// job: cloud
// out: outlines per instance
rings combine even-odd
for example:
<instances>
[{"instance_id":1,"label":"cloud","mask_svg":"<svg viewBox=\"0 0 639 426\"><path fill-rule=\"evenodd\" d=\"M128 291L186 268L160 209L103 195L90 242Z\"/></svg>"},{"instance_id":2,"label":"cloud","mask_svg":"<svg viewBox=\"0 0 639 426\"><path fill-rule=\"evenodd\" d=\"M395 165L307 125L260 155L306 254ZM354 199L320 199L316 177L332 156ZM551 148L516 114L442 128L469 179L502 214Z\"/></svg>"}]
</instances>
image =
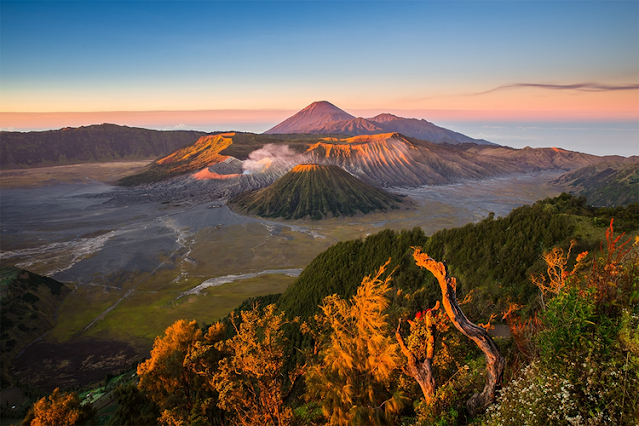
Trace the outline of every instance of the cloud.
<instances>
[{"instance_id":1,"label":"cloud","mask_svg":"<svg viewBox=\"0 0 639 426\"><path fill-rule=\"evenodd\" d=\"M551 90L573 90L589 92L623 91L628 90L639 90L639 84L617 85L610 85L588 82L590 83L562 84L552 84L530 83L519 83L500 86L483 92L475 93L472 95L482 95L498 91L522 88L537 88Z\"/></svg>"}]
</instances>

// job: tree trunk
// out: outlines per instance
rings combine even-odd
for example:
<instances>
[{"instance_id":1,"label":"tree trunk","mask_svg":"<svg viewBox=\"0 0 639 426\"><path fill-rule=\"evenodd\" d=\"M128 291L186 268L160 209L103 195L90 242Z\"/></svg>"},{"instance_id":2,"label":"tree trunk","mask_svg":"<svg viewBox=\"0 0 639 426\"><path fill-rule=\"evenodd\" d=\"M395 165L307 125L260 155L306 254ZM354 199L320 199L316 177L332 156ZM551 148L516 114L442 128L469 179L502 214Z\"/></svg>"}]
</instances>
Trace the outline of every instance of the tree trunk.
<instances>
[{"instance_id":1,"label":"tree trunk","mask_svg":"<svg viewBox=\"0 0 639 426\"><path fill-rule=\"evenodd\" d=\"M400 333L401 321L400 318L396 333L396 338L402 351L408 360L407 372L417 381L424 395L424 397L427 403L431 402L435 394L436 388L436 383L433 376L432 368L432 364L434 352L434 339L432 335L427 343L427 358L421 363L419 363L414 355L407 347Z\"/></svg>"},{"instance_id":2,"label":"tree trunk","mask_svg":"<svg viewBox=\"0 0 639 426\"><path fill-rule=\"evenodd\" d=\"M500 386L505 365L505 360L501 355L498 348L485 329L469 321L461 309L456 298L456 278L449 276L446 265L431 258L419 248L415 248L414 255L417 265L430 271L438 281L441 289L444 307L451 321L459 331L475 342L485 355L487 363L487 376L485 386L481 393L474 394L467 402L467 408L472 417L481 413L494 401L496 389Z\"/></svg>"}]
</instances>

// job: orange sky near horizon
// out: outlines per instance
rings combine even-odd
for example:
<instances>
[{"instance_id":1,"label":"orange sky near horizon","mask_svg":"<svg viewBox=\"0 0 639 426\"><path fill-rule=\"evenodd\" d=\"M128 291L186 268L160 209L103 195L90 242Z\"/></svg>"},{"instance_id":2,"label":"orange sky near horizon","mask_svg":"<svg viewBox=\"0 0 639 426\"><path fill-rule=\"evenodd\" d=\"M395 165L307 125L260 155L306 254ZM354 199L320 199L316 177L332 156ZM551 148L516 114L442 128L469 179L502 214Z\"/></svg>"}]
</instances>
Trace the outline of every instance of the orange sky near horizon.
<instances>
[{"instance_id":1,"label":"orange sky near horizon","mask_svg":"<svg viewBox=\"0 0 639 426\"><path fill-rule=\"evenodd\" d=\"M0 129L5 130L28 131L106 123L161 129L180 129L211 130L220 125L216 130L235 130L264 131L317 100L326 100L356 116L369 117L385 112L409 118L421 118L431 121L444 120L485 121L530 121L541 120L545 121L592 120L598 121L639 120L639 90L610 90L606 91L554 90L527 87L495 91L489 93L430 97L407 99L388 99L385 107L380 100L369 105L360 101L349 100L315 99L287 103L288 108L256 109L221 109L142 111L38 111L37 105L33 105L31 111L0 111Z\"/></svg>"},{"instance_id":2,"label":"orange sky near horizon","mask_svg":"<svg viewBox=\"0 0 639 426\"><path fill-rule=\"evenodd\" d=\"M515 146L560 146L595 152L639 154L639 4L636 0L546 1L413 1L287 2L271 1L137 2L119 1L69 2L37 1L3 1L0 17L0 129L21 131L44 130L107 123L164 130L179 129L264 132L313 102L325 100L355 116L367 118L385 112L403 117L422 119L479 138Z\"/></svg>"}]
</instances>

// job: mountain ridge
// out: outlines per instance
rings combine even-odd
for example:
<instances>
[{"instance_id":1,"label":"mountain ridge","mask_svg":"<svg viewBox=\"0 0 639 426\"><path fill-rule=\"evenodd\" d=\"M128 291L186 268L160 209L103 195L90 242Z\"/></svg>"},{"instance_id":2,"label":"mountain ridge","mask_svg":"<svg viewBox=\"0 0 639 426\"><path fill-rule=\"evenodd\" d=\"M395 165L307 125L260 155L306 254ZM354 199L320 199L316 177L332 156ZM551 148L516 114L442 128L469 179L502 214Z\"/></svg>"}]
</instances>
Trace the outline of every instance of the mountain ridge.
<instances>
[{"instance_id":1,"label":"mountain ridge","mask_svg":"<svg viewBox=\"0 0 639 426\"><path fill-rule=\"evenodd\" d=\"M607 161L582 167L564 174L553 180L549 183L570 187L572 193L585 196L590 204L594 206L603 206L607 207L639 203L639 157L631 158L624 161Z\"/></svg>"},{"instance_id":2,"label":"mountain ridge","mask_svg":"<svg viewBox=\"0 0 639 426\"><path fill-rule=\"evenodd\" d=\"M140 173L127 177L119 182L126 186L157 183L179 177L181 185L191 185L189 192L205 194L219 198L233 197L244 191L262 188L271 184L298 164L336 165L369 185L377 187L439 185L501 177L525 173L549 171L565 171L610 160L626 160L615 156L603 157L552 148L526 149L521 150L499 146L468 144L450 145L433 143L395 133L346 137L330 136L290 135L290 139L279 139L281 136L246 134L237 132L203 137L207 140L226 139L224 143L211 144L212 152L199 152L204 143L190 145L173 154L157 160ZM258 171L245 170L245 164L257 161L249 159L256 154L260 154L258 163L262 165ZM283 149L289 153L284 159L273 152ZM191 160L184 160L186 151L193 156ZM182 162L172 162L180 157Z\"/></svg>"},{"instance_id":3,"label":"mountain ridge","mask_svg":"<svg viewBox=\"0 0 639 426\"><path fill-rule=\"evenodd\" d=\"M296 133L319 134L339 134L353 136L360 135L397 132L409 137L413 137L436 143L447 143L451 144L472 143L483 145L498 145L481 139L475 139L457 132L438 126L423 119L407 118L399 117L389 113L383 113L371 118L354 117L327 101L319 101L311 104L274 127L264 132L264 134L287 134ZM334 114L337 110L340 114Z\"/></svg>"},{"instance_id":4,"label":"mountain ridge","mask_svg":"<svg viewBox=\"0 0 639 426\"><path fill-rule=\"evenodd\" d=\"M152 130L106 123L102 124L37 132L0 132L0 167L7 169L25 168L114 161L152 159L168 154L181 147L196 141L201 137L210 134L206 132L184 130L166 131Z\"/></svg>"},{"instance_id":5,"label":"mountain ridge","mask_svg":"<svg viewBox=\"0 0 639 426\"><path fill-rule=\"evenodd\" d=\"M57 310L64 299L72 291L66 285L51 278L43 276L12 266L0 264L0 313L2 328L2 336L0 340L1 354L0 381L3 385L11 380L9 372L11 363L21 350L45 332L53 328L56 322Z\"/></svg>"}]
</instances>

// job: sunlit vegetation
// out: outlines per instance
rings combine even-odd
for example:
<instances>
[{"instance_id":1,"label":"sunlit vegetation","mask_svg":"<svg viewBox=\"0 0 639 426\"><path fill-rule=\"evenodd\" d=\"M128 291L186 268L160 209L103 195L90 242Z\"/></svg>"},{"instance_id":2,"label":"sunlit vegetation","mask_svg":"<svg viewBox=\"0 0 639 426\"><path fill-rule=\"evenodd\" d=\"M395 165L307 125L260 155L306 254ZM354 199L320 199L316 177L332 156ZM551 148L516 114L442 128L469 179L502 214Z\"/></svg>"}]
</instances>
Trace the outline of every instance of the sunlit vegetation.
<instances>
[{"instance_id":1,"label":"sunlit vegetation","mask_svg":"<svg viewBox=\"0 0 639 426\"><path fill-rule=\"evenodd\" d=\"M161 415L167 425L190 419L191 413L198 410L198 393L204 389L202 379L184 363L195 349L196 342L202 340L203 335L195 321L188 322L184 320L179 320L166 329L165 335L156 338L150 358L138 366L139 386L140 390L147 393L160 409Z\"/></svg>"},{"instance_id":2,"label":"sunlit vegetation","mask_svg":"<svg viewBox=\"0 0 639 426\"><path fill-rule=\"evenodd\" d=\"M275 304L270 304L262 310L255 304L251 310L241 311L241 320L232 312L230 319L235 335L231 338L217 344L215 348L228 355L218 362L217 369L215 365L205 367L214 371L206 370L210 383L219 394L218 407L231 413L232 424L250 426L258 424L283 425L293 424L293 409L285 403L293 389L294 384L304 371L305 366L300 366L286 374L284 367L288 350L288 340L285 336L284 327L296 323L287 320L282 312L277 313ZM217 323L208 330L216 329L222 330L221 324Z\"/></svg>"},{"instance_id":3,"label":"sunlit vegetation","mask_svg":"<svg viewBox=\"0 0 639 426\"><path fill-rule=\"evenodd\" d=\"M134 382L117 390L118 409L111 418L112 424L215 425L540 425L635 425L639 417L639 247L637 205L612 210L587 207L584 200L566 194L515 210L505 218L489 217L477 223L427 236L419 229L401 232L385 231L362 240L339 243L319 255L284 294L264 296L245 301L230 316L209 325L179 319L157 338L148 360L139 365ZM490 331L499 321L506 321L511 332L496 338Z\"/></svg>"},{"instance_id":4,"label":"sunlit vegetation","mask_svg":"<svg viewBox=\"0 0 639 426\"><path fill-rule=\"evenodd\" d=\"M489 409L482 424L497 425L508 422L532 425L591 425L633 425L639 420L639 239L615 234L611 220L604 245L593 254L582 252L572 259L562 251L550 251L544 257L548 267L548 274L533 279L547 299L531 332L526 336L519 335L519 340L525 340L527 365L515 373L515 379L502 389L498 403ZM575 266L566 268L569 262Z\"/></svg>"},{"instance_id":5,"label":"sunlit vegetation","mask_svg":"<svg viewBox=\"0 0 639 426\"><path fill-rule=\"evenodd\" d=\"M329 424L342 425L364 425L395 424L402 407L406 402L396 379L401 362L398 347L389 334L388 316L385 311L390 302L386 295L391 289L389 275L383 281L379 278L385 271L385 265L372 277L365 278L349 302L337 295L327 296L321 306L321 312L314 317L315 329L311 331L315 336L319 352L306 376L308 397L320 403L324 416Z\"/></svg>"},{"instance_id":6,"label":"sunlit vegetation","mask_svg":"<svg viewBox=\"0 0 639 426\"><path fill-rule=\"evenodd\" d=\"M77 393L62 393L59 389L55 389L52 394L37 401L27 415L22 424L34 426L77 426L89 424L90 419L94 416L95 412L90 404L82 404L79 399Z\"/></svg>"}]
</instances>

